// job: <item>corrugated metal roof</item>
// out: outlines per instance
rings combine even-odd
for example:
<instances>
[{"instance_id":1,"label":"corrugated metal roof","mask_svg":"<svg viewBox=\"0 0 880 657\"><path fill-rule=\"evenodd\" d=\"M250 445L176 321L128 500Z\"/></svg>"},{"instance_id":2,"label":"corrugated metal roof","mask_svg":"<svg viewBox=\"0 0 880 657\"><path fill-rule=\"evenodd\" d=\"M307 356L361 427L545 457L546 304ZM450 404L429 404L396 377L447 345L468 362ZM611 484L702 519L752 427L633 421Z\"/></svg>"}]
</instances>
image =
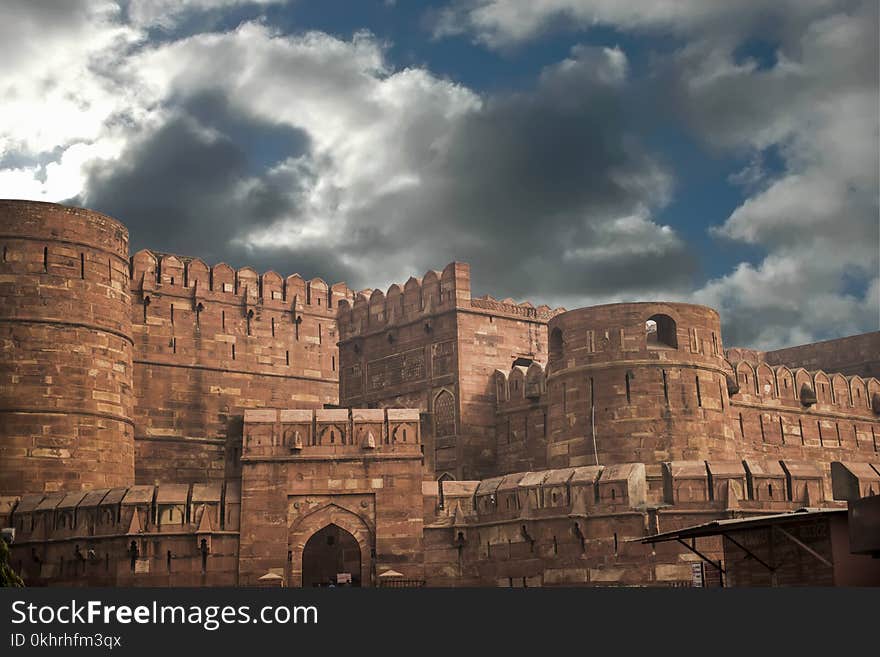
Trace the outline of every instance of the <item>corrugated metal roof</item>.
<instances>
[{"instance_id":1,"label":"corrugated metal roof","mask_svg":"<svg viewBox=\"0 0 880 657\"><path fill-rule=\"evenodd\" d=\"M815 508L804 508L797 511L743 518L721 519L681 529L661 533L638 539L631 539L631 542L654 543L680 539L719 535L726 532L800 521L807 519L848 512L846 508L821 509Z\"/></svg>"}]
</instances>

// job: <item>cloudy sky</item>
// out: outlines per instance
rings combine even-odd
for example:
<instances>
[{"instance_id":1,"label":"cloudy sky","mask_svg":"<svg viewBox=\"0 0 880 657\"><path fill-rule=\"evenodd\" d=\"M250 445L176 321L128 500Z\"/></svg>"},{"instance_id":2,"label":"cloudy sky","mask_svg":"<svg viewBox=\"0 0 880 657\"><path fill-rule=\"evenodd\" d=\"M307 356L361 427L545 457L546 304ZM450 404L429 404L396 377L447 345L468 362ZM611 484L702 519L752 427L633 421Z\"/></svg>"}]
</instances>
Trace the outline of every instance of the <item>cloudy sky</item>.
<instances>
[{"instance_id":1,"label":"cloudy sky","mask_svg":"<svg viewBox=\"0 0 880 657\"><path fill-rule=\"evenodd\" d=\"M671 299L710 304L723 312L725 344L768 348L880 329L878 6L877 0L449 0L445 2L305 0L3 0L0 30L0 197L70 202L109 213L129 226L133 251L146 247L240 265L346 281L354 288L381 287L457 259L471 263L474 292L572 307L623 300Z\"/></svg>"}]
</instances>

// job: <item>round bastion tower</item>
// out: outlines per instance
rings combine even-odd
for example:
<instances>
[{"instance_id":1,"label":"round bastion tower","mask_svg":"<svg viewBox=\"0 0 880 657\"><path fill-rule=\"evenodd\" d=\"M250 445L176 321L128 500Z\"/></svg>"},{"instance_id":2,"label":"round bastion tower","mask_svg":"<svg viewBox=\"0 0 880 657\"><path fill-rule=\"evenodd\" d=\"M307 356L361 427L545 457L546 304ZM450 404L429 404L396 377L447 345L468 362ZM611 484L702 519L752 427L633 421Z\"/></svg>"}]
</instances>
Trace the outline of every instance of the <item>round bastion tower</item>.
<instances>
[{"instance_id":1,"label":"round bastion tower","mask_svg":"<svg viewBox=\"0 0 880 657\"><path fill-rule=\"evenodd\" d=\"M132 414L132 339L129 284L128 231L121 223L97 212L32 201L0 200L0 337L3 341L0 362L0 496L130 485L134 482L134 448Z\"/></svg>"},{"instance_id":2,"label":"round bastion tower","mask_svg":"<svg viewBox=\"0 0 880 657\"><path fill-rule=\"evenodd\" d=\"M603 305L564 312L549 321L549 357L547 381L549 397L549 456L552 466L579 465L603 464L735 458L735 438L725 419L729 402L718 312L710 308L691 304L650 302Z\"/></svg>"}]
</instances>

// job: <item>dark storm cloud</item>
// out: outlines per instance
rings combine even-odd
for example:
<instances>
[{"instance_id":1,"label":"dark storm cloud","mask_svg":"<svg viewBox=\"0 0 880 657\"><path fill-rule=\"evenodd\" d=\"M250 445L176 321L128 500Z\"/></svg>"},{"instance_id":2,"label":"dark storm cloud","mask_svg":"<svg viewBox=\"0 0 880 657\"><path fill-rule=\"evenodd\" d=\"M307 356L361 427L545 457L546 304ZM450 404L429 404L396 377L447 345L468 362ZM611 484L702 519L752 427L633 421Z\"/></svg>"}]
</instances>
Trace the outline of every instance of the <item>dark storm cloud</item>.
<instances>
[{"instance_id":1,"label":"dark storm cloud","mask_svg":"<svg viewBox=\"0 0 880 657\"><path fill-rule=\"evenodd\" d=\"M442 128L444 145L427 147L421 133L438 126L424 124L438 119L429 113L402 126L394 147L404 152L405 165L420 177L420 185L373 196L364 204L345 189L338 189L339 203L356 207L346 213L329 208L332 239L254 248L239 238L276 224L288 229L311 219L302 203L304 191L315 183L321 170L303 132L242 117L219 90L172 97L168 105L177 108L162 127L136 141L117 161L93 170L80 202L122 219L131 229L132 249L150 248L259 268L347 281L356 288L384 284L399 276L401 259L418 275L455 259L472 263L476 286L498 296L532 297L538 302L579 295L681 287L691 280L696 265L682 243L645 217L668 191L669 180L662 168L640 145L639 136L632 131L622 53L578 47L570 59L545 71L531 91L487 98L482 108L455 118ZM635 225L618 225L617 219L638 214ZM298 158L274 171L270 167L287 158Z\"/></svg>"},{"instance_id":2,"label":"dark storm cloud","mask_svg":"<svg viewBox=\"0 0 880 657\"><path fill-rule=\"evenodd\" d=\"M631 97L625 85L610 78L609 62L601 51L581 48L563 65L546 71L533 91L489 98L482 110L468 115L453 125L445 150L424 160L425 185L381 200L358 217L359 225L382 225L383 219L400 212L406 217L371 243L376 254L406 250L411 260L416 253L424 267L435 267L453 259L469 261L479 286L495 295L532 296L538 299L677 288L692 282L697 264L683 244L645 218L634 233L622 229L614 235L615 219L649 211L660 204L669 184L667 173L640 144L635 118L627 107ZM563 257L563 253L586 249L588 257Z\"/></svg>"},{"instance_id":3,"label":"dark storm cloud","mask_svg":"<svg viewBox=\"0 0 880 657\"><path fill-rule=\"evenodd\" d=\"M273 165L290 157L298 157L308 150L308 139L301 131L285 126L270 125L245 119L232 111L223 96L212 92L181 100L175 114L158 129L134 141L117 160L94 167L90 174L84 195L70 201L85 205L118 218L129 227L132 252L145 248L199 257L210 263L224 261L235 266L252 265L284 272L290 268L290 251L271 248L254 254L234 243L235 238L252 229L269 225L281 217L297 216L301 181L288 170L272 171ZM305 177L308 172L296 171ZM319 261L311 263L318 269Z\"/></svg>"}]
</instances>

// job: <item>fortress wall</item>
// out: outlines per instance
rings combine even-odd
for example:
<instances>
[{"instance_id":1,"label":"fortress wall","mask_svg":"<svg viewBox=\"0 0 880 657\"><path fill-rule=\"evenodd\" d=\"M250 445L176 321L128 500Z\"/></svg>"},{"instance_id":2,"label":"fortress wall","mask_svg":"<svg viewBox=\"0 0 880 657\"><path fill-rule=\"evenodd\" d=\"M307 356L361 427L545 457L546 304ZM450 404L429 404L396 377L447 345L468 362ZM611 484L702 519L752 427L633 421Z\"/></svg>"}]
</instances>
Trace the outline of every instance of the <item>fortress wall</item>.
<instances>
[{"instance_id":1,"label":"fortress wall","mask_svg":"<svg viewBox=\"0 0 880 657\"><path fill-rule=\"evenodd\" d=\"M352 304L341 303L337 319L340 333L340 398L342 406L387 408L402 407L417 409L424 414L425 430L423 434L426 467L429 472L454 468L457 441L456 437L458 388L457 333L454 310L457 296L456 269L450 265L442 273L428 272L423 279L412 278L402 287L393 284L386 293L376 290L359 293ZM441 414L430 416L436 406L441 409Z\"/></svg>"},{"instance_id":2,"label":"fortress wall","mask_svg":"<svg viewBox=\"0 0 880 657\"><path fill-rule=\"evenodd\" d=\"M839 372L843 374L880 378L880 330L869 333L770 351L764 353L764 360L771 365L786 365L793 368L802 367L812 370L822 369L828 372Z\"/></svg>"},{"instance_id":3,"label":"fortress wall","mask_svg":"<svg viewBox=\"0 0 880 657\"><path fill-rule=\"evenodd\" d=\"M419 409L424 415L424 450L428 472L454 472L458 464L458 431L460 427L456 306L470 300L469 277L466 266L452 262L440 272L429 271L421 278L412 277L402 286L393 284L383 293L380 289L358 293L352 305L341 303L337 319L340 329L340 398L345 406L404 407Z\"/></svg>"},{"instance_id":4,"label":"fortress wall","mask_svg":"<svg viewBox=\"0 0 880 657\"><path fill-rule=\"evenodd\" d=\"M880 453L880 418L873 405L874 394L880 393L880 382L873 378L863 379L860 375L827 374L820 370L790 369L784 365L774 366L762 363L755 366L746 360L732 364L737 390L731 396L730 417L741 454L774 459L796 459L820 463L824 471L826 487L831 483L831 461L860 462L877 458Z\"/></svg>"},{"instance_id":5,"label":"fortress wall","mask_svg":"<svg viewBox=\"0 0 880 657\"><path fill-rule=\"evenodd\" d=\"M17 500L9 519L17 533L12 548L11 562L28 585L85 586L229 586L237 584L240 495L237 485L215 484L139 486L83 491L65 494L30 494Z\"/></svg>"},{"instance_id":6,"label":"fortress wall","mask_svg":"<svg viewBox=\"0 0 880 657\"><path fill-rule=\"evenodd\" d=\"M331 522L351 533L361 545L361 580L366 586L385 570L392 569L411 579L423 578L422 555L422 482L424 474L418 413L417 409L248 410L245 415L245 449L243 460L240 572L242 585L252 584L270 569L282 572L293 587L302 584L303 548L310 537Z\"/></svg>"},{"instance_id":7,"label":"fortress wall","mask_svg":"<svg viewBox=\"0 0 880 657\"><path fill-rule=\"evenodd\" d=\"M509 368L517 357L546 361L546 320L558 311L509 300L498 301L488 297L471 299L469 266L452 262L440 272L429 271L422 279L411 278L404 286L392 285L385 294L379 290L359 294L352 305L342 304L339 311L341 374L341 397L343 405L413 406L429 414L434 445L426 435L426 453L437 476L470 477L493 472L496 446L494 389L491 378L494 368Z\"/></svg>"},{"instance_id":8,"label":"fortress wall","mask_svg":"<svg viewBox=\"0 0 880 657\"><path fill-rule=\"evenodd\" d=\"M546 385L546 373L542 364L536 361L528 367L514 366L509 372L499 369L494 374L494 388L496 403L496 457L495 474L503 474L520 471L542 470L547 467L547 453L549 430L547 414Z\"/></svg>"},{"instance_id":9,"label":"fortress wall","mask_svg":"<svg viewBox=\"0 0 880 657\"><path fill-rule=\"evenodd\" d=\"M241 432L243 411L249 408L297 406L306 409L337 403L338 358L335 314L340 301L351 294L342 283L331 288L319 278L304 282L297 274L284 280L272 271L261 275L247 267L236 272L222 263L210 269L202 262L142 251L132 257L132 322L135 338L134 377L136 394L134 411L138 482L209 480L240 477Z\"/></svg>"},{"instance_id":10,"label":"fortress wall","mask_svg":"<svg viewBox=\"0 0 880 657\"><path fill-rule=\"evenodd\" d=\"M0 329L4 350L0 373L0 488L4 494L76 490L83 488L129 484L135 475L132 418L132 337L129 309L127 253L128 233L124 226L112 218L87 210L29 201L0 201Z\"/></svg>"},{"instance_id":11,"label":"fortress wall","mask_svg":"<svg viewBox=\"0 0 880 657\"><path fill-rule=\"evenodd\" d=\"M600 461L608 463L638 461L654 463L666 460L701 458L733 458L737 447L725 416L729 405L718 314L710 308L685 304L657 303L633 303L594 307L564 313L550 320L549 357L547 380L550 432L548 462L551 466L580 465L596 462L595 443ZM646 332L646 321L653 317L666 318L653 336Z\"/></svg>"},{"instance_id":12,"label":"fortress wall","mask_svg":"<svg viewBox=\"0 0 880 657\"><path fill-rule=\"evenodd\" d=\"M447 482L441 502L438 489L426 489L425 566L428 586L648 586L688 586L692 580L692 564L701 562L697 556L674 543L644 545L637 541L647 536L719 519L791 511L801 507L808 490L812 505L843 508L847 495L857 497L880 487L880 461L870 466L835 464L834 484L837 496L822 487L822 473L809 465L787 460L762 469L756 461L676 461L663 463L663 506L646 505L648 469L641 463L580 467L521 473L474 482ZM719 540L700 539L699 551L716 560L723 557ZM717 581L718 573L709 567L703 570L707 581Z\"/></svg>"},{"instance_id":13,"label":"fortress wall","mask_svg":"<svg viewBox=\"0 0 880 657\"><path fill-rule=\"evenodd\" d=\"M815 463L823 470L826 488L831 486L831 462L863 462L879 456L880 418L874 408L873 399L880 386L876 379L797 370L793 372L784 366L772 367L764 363L755 368L749 361L741 361L732 367L727 362L724 388L728 393L723 419L726 435L731 434L732 456L723 452L722 458L754 458L775 461L782 459ZM528 368L514 366L509 372L495 370L497 408L497 461L499 474L544 468L540 453L544 447L552 455L556 447L543 436L543 415L548 410L547 374L537 363ZM642 396L647 394L649 403L662 393L636 385L638 378L631 369L628 405L639 407L646 403ZM662 502L659 460L647 463L649 498L651 502ZM595 429L598 443L615 427L597 414ZM695 451L688 456L692 459L714 458L718 455L695 444ZM587 443L584 456L575 461L575 465L596 463ZM681 411L670 402L665 411L672 422ZM696 405L710 403L704 394ZM588 439L594 426L587 426ZM667 393L670 378L667 373Z\"/></svg>"},{"instance_id":14,"label":"fortress wall","mask_svg":"<svg viewBox=\"0 0 880 657\"><path fill-rule=\"evenodd\" d=\"M496 450L499 440L496 434L496 388L493 380L495 369L509 369L517 359L529 360L544 363L547 357L547 320L540 317L531 306L518 306L520 310L530 311L522 314L509 312L515 306L510 302L503 304L505 308L488 308L476 307L460 312L458 317L459 363L459 378L462 426L467 427L467 435L462 437L464 449L461 453L461 477L486 476L498 472ZM537 415L530 422L539 421Z\"/></svg>"}]
</instances>

